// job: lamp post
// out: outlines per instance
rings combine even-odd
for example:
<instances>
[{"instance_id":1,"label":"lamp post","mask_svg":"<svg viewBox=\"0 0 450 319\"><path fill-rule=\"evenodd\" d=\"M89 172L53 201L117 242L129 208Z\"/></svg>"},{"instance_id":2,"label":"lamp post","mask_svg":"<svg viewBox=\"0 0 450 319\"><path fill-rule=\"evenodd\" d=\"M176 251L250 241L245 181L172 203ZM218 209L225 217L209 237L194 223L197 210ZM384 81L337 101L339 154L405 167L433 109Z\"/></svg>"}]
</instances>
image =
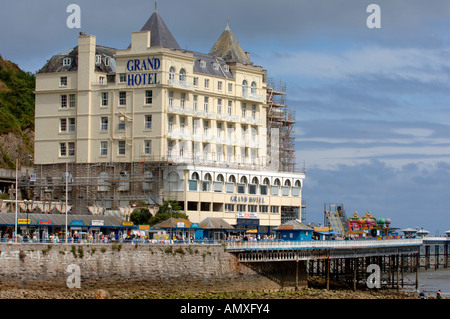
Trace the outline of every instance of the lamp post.
<instances>
[{"instance_id":1,"label":"lamp post","mask_svg":"<svg viewBox=\"0 0 450 319\"><path fill-rule=\"evenodd\" d=\"M25 199L24 202L26 210L26 229L27 241L29 238L29 218L28 220L29 207L30 201Z\"/></svg>"},{"instance_id":2,"label":"lamp post","mask_svg":"<svg viewBox=\"0 0 450 319\"><path fill-rule=\"evenodd\" d=\"M172 207L170 203L168 203L168 208L170 212L170 222L171 230L170 235L171 235L170 239L173 240L173 226L172 211Z\"/></svg>"}]
</instances>

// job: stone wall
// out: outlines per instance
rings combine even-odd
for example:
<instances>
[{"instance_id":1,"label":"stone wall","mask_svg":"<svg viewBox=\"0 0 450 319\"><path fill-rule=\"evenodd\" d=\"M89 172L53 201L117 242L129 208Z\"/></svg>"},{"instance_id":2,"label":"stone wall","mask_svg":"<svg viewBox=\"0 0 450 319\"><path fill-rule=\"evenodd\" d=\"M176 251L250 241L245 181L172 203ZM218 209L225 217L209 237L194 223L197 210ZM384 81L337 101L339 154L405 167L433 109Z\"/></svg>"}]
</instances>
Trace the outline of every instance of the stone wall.
<instances>
[{"instance_id":1,"label":"stone wall","mask_svg":"<svg viewBox=\"0 0 450 319\"><path fill-rule=\"evenodd\" d=\"M0 287L35 288L67 288L67 279L74 274L68 271L69 265L78 265L80 270L81 288L91 288L136 287L136 285L151 291L178 291L201 292L278 290L286 284L291 287L295 273L295 268L288 264L285 270L278 264L275 269L269 265L259 268L254 265L250 267L238 263L234 255L225 251L223 245L208 245L116 244L0 244ZM265 269L272 269L269 276L265 274Z\"/></svg>"}]
</instances>

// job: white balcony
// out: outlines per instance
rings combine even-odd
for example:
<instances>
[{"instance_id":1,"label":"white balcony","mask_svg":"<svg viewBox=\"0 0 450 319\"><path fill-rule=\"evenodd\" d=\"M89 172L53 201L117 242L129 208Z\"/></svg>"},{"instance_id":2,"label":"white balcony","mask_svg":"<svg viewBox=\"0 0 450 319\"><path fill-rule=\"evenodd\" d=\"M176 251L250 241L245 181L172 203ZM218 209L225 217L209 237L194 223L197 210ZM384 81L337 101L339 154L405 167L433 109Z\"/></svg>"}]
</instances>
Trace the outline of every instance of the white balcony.
<instances>
[{"instance_id":1,"label":"white balcony","mask_svg":"<svg viewBox=\"0 0 450 319\"><path fill-rule=\"evenodd\" d=\"M191 89L193 88L193 83L188 82L184 81L170 80L168 80L168 85L176 88Z\"/></svg>"}]
</instances>

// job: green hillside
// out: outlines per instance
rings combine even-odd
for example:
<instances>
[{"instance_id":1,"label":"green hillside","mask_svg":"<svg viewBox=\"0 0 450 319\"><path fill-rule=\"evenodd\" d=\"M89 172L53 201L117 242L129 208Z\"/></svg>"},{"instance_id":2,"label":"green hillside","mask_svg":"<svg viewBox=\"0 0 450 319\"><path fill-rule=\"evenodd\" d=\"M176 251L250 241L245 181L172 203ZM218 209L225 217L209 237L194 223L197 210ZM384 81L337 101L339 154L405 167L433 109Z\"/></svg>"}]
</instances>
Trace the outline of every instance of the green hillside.
<instances>
[{"instance_id":1,"label":"green hillside","mask_svg":"<svg viewBox=\"0 0 450 319\"><path fill-rule=\"evenodd\" d=\"M34 141L34 101L35 75L21 70L17 65L9 61L3 59L0 54L0 168L15 168L15 161L17 157L21 164L28 166L32 164L32 160Z\"/></svg>"}]
</instances>

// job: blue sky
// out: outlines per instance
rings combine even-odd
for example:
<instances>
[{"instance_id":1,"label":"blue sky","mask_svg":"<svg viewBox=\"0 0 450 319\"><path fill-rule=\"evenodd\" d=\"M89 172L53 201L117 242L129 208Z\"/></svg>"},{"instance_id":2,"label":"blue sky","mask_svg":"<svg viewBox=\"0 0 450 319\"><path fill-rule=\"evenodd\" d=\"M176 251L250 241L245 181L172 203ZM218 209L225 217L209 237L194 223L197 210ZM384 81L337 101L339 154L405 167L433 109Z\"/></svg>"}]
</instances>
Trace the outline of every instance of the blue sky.
<instances>
[{"instance_id":1,"label":"blue sky","mask_svg":"<svg viewBox=\"0 0 450 319\"><path fill-rule=\"evenodd\" d=\"M306 222L323 222L323 202L343 202L349 216L356 210L363 215L368 209L377 217L391 218L393 227L423 227L434 235L450 229L448 203L450 192L450 2L445 0L420 1L416 0L320 0L272 1L264 0L230 1L206 0L159 0L158 10L182 48L207 53L223 31L229 17L231 29L244 49L251 53L251 60L257 65L263 66L274 80L287 82L287 103L296 113L297 124L295 128L297 168L307 167L303 195L307 205ZM126 48L130 42L131 32L140 30L154 9L154 2L141 0L99 0L95 1L20 0L3 3L0 15L0 54L29 72L36 72L54 54L76 46L79 31L98 36L96 43L117 48ZM81 6L81 29L70 29L66 27L67 7L71 2ZM378 4L381 10L381 29L368 29L366 7L372 3Z\"/></svg>"}]
</instances>

